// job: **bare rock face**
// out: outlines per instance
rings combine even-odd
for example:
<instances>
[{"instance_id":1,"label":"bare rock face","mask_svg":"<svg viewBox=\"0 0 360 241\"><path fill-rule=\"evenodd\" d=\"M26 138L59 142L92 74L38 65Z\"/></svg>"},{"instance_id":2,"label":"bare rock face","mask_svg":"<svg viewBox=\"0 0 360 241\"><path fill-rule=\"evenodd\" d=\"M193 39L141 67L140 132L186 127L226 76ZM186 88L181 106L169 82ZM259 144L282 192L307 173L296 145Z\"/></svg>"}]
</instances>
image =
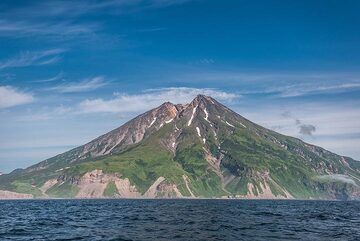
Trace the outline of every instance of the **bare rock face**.
<instances>
[{"instance_id":1,"label":"bare rock face","mask_svg":"<svg viewBox=\"0 0 360 241\"><path fill-rule=\"evenodd\" d=\"M96 169L90 172L85 173L82 177L74 182L73 185L77 187L78 191L75 197L78 198L106 198L106 195L104 193L106 189L110 183L114 183L116 188L116 195L113 197L122 198L172 198L176 197L178 198L183 197L175 184L167 183L165 177L159 177L149 188L144 194L141 194L134 185L131 184L128 178L121 178L121 175L116 173L112 174L106 174L101 170ZM55 185L53 180L49 180L44 184L43 189L51 185Z\"/></svg>"},{"instance_id":2,"label":"bare rock face","mask_svg":"<svg viewBox=\"0 0 360 241\"><path fill-rule=\"evenodd\" d=\"M32 199L33 197L33 195L29 194L18 193L9 191L6 191L0 190L0 199Z\"/></svg>"},{"instance_id":3,"label":"bare rock face","mask_svg":"<svg viewBox=\"0 0 360 241\"><path fill-rule=\"evenodd\" d=\"M101 136L90 142L82 146L77 156L73 161L90 157L96 157L118 152L129 145L138 143L148 136L156 132L165 125L176 121L180 119L188 119L187 124L188 126L197 124L199 122L195 120L200 116L210 123L207 108L208 105L215 106L220 113L222 108L226 108L210 97L199 95L189 104L184 105L178 104L177 105L167 102L152 110L138 116L132 120L126 123L122 126L106 134ZM174 149L176 145L175 138L180 132L174 134L168 138L174 140L165 140L163 144L167 146L169 150ZM199 130L203 129L205 127L200 125ZM175 126L175 131L179 130L179 127ZM212 132L216 133L216 129L214 127Z\"/></svg>"},{"instance_id":4,"label":"bare rock face","mask_svg":"<svg viewBox=\"0 0 360 241\"><path fill-rule=\"evenodd\" d=\"M125 146L137 143L144 139L148 135L150 135L161 128L164 124L172 122L177 115L179 111L181 111L183 107L182 105L175 105L169 102L167 102L158 107L145 113L126 123L122 126L94 140L83 146L82 150L78 157L80 159L88 157L95 157L105 155L110 153L116 150L120 150Z\"/></svg>"},{"instance_id":5,"label":"bare rock face","mask_svg":"<svg viewBox=\"0 0 360 241\"><path fill-rule=\"evenodd\" d=\"M105 197L104 192L108 185L112 182L114 183L117 190L117 197L124 198L137 198L141 196L141 195L137 190L135 186L131 185L129 179L125 178L126 179L121 179L119 174L113 173L115 174L106 174L101 170L93 170L93 171L85 173L81 178L74 183L79 189L78 193L76 194L76 198L101 198Z\"/></svg>"}]
</instances>

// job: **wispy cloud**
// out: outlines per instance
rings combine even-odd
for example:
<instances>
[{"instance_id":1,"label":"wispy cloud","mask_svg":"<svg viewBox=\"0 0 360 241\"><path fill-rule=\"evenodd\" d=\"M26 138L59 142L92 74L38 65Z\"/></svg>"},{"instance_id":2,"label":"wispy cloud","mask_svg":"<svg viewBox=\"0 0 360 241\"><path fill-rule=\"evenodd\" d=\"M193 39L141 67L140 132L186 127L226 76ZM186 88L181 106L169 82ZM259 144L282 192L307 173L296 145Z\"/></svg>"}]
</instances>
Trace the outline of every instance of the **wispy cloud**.
<instances>
[{"instance_id":1,"label":"wispy cloud","mask_svg":"<svg viewBox=\"0 0 360 241\"><path fill-rule=\"evenodd\" d=\"M174 5L180 5L194 0L112 0L104 1L100 0L68 1L62 1L56 0L54 1L44 1L33 4L29 7L18 8L12 11L11 14L18 13L16 14L21 14L26 17L74 17L101 11L106 14L126 14L130 12L139 11L156 8L163 8L168 7Z\"/></svg>"},{"instance_id":2,"label":"wispy cloud","mask_svg":"<svg viewBox=\"0 0 360 241\"><path fill-rule=\"evenodd\" d=\"M360 82L351 81L353 82L340 83L336 84L316 83L306 83L294 85L285 86L281 87L277 87L269 90L269 92L278 92L281 97L296 97L309 95L313 94L332 93L339 93L350 90L359 89L360 89Z\"/></svg>"},{"instance_id":3,"label":"wispy cloud","mask_svg":"<svg viewBox=\"0 0 360 241\"><path fill-rule=\"evenodd\" d=\"M7 60L0 62L0 69L19 67L33 66L46 65L52 64L58 62L61 58L61 54L65 52L67 50L63 49L53 49L49 50L32 52L29 51L20 53L19 55L11 58Z\"/></svg>"},{"instance_id":4,"label":"wispy cloud","mask_svg":"<svg viewBox=\"0 0 360 241\"><path fill-rule=\"evenodd\" d=\"M167 30L167 28L161 27L154 27L152 28L144 28L136 30L135 31L135 32L142 33L149 33L163 31Z\"/></svg>"},{"instance_id":5,"label":"wispy cloud","mask_svg":"<svg viewBox=\"0 0 360 241\"><path fill-rule=\"evenodd\" d=\"M34 98L32 94L27 93L20 91L13 87L9 86L0 86L0 109L21 105L30 103L34 101Z\"/></svg>"},{"instance_id":6,"label":"wispy cloud","mask_svg":"<svg viewBox=\"0 0 360 241\"><path fill-rule=\"evenodd\" d=\"M260 94L264 94L282 98L298 97L317 94L342 93L355 90L360 90L360 72L282 72L252 72L237 70L218 70L214 68L210 69L203 66L196 68L187 68L180 65L178 72L172 72L170 76L162 76L162 78L183 83L188 83L201 82L209 85L216 86L220 83L229 87L239 89L242 95ZM205 59L203 61L195 62L189 62L189 64L200 63L206 63L211 64L215 60Z\"/></svg>"},{"instance_id":7,"label":"wispy cloud","mask_svg":"<svg viewBox=\"0 0 360 241\"><path fill-rule=\"evenodd\" d=\"M27 36L48 36L57 35L64 36L75 35L88 34L93 32L98 29L98 24L75 24L71 22L67 21L63 22L54 22L50 21L46 22L20 21L15 20L11 21L2 19L0 22L0 36L5 36L17 38Z\"/></svg>"},{"instance_id":8,"label":"wispy cloud","mask_svg":"<svg viewBox=\"0 0 360 241\"><path fill-rule=\"evenodd\" d=\"M33 36L75 36L95 33L101 29L101 24L84 20L80 21L81 16L95 14L112 14L116 15L123 14L127 14L152 9L162 8L185 3L191 0L174 0L170 1L166 0L111 0L107 1L93 0L88 1L44 1L36 2L5 11L3 10L0 22L0 36L6 36L15 38ZM17 16L21 16L21 21ZM156 31L160 29L152 29Z\"/></svg>"},{"instance_id":9,"label":"wispy cloud","mask_svg":"<svg viewBox=\"0 0 360 241\"><path fill-rule=\"evenodd\" d=\"M87 99L79 104L80 111L83 113L122 113L137 112L144 111L157 106L167 101L170 101L174 103L186 103L191 101L197 94L202 94L211 96L221 101L230 101L240 97L240 95L215 89L204 89L180 87L170 88L148 89L139 94L132 94L116 93L114 98L106 100L100 98L96 99Z\"/></svg>"},{"instance_id":10,"label":"wispy cloud","mask_svg":"<svg viewBox=\"0 0 360 241\"><path fill-rule=\"evenodd\" d=\"M216 61L212 58L203 58L198 60L192 61L190 61L189 64L200 65L208 65L216 63L214 62Z\"/></svg>"},{"instance_id":11,"label":"wispy cloud","mask_svg":"<svg viewBox=\"0 0 360 241\"><path fill-rule=\"evenodd\" d=\"M75 82L66 83L49 88L47 90L57 91L61 93L68 93L85 92L95 90L108 84L108 83L103 76L95 76L97 77L89 78L85 79L81 81Z\"/></svg>"},{"instance_id":12,"label":"wispy cloud","mask_svg":"<svg viewBox=\"0 0 360 241\"><path fill-rule=\"evenodd\" d=\"M61 80L64 76L63 72L58 73L56 76L50 78L44 79L30 81L33 83L44 83L53 82L59 80Z\"/></svg>"}]
</instances>

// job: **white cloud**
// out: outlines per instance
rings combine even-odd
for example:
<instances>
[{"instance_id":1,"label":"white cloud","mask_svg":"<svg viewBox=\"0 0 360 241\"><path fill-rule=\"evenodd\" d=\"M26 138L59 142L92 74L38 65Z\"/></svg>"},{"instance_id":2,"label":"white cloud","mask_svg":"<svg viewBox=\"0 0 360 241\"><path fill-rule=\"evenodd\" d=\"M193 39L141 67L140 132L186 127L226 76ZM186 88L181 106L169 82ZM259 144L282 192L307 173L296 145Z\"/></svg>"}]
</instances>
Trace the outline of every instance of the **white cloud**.
<instances>
[{"instance_id":1,"label":"white cloud","mask_svg":"<svg viewBox=\"0 0 360 241\"><path fill-rule=\"evenodd\" d=\"M34 97L31 94L22 92L10 86L0 86L0 109L26 104L30 103L34 101Z\"/></svg>"},{"instance_id":2,"label":"white cloud","mask_svg":"<svg viewBox=\"0 0 360 241\"><path fill-rule=\"evenodd\" d=\"M346 175L338 174L333 174L331 175L324 175L318 176L318 179L329 182L341 182L351 184L357 186L357 185L354 180L350 177Z\"/></svg>"},{"instance_id":3,"label":"white cloud","mask_svg":"<svg viewBox=\"0 0 360 241\"><path fill-rule=\"evenodd\" d=\"M47 65L52 64L59 61L61 58L60 54L64 53L67 50L61 49L52 49L50 50L41 51L33 52L28 52L30 51L20 53L18 56L9 59L5 61L0 62L0 69L10 68L17 67L22 67L38 65Z\"/></svg>"},{"instance_id":4,"label":"white cloud","mask_svg":"<svg viewBox=\"0 0 360 241\"><path fill-rule=\"evenodd\" d=\"M283 134L303 139L303 140L339 154L349 156L360 161L360 152L359 148L360 140L360 107L359 103L355 101L351 103L309 103L305 104L295 103L283 103L279 105L273 103L263 104L258 104L255 109L251 106L241 108L241 112L238 108L233 109L245 117L258 124ZM299 131L299 126L296 122L296 119L300 119L302 123L316 126L316 132L313 132L312 135L302 135Z\"/></svg>"},{"instance_id":5,"label":"white cloud","mask_svg":"<svg viewBox=\"0 0 360 241\"><path fill-rule=\"evenodd\" d=\"M62 84L51 88L46 89L60 92L61 93L70 93L85 92L97 89L104 86L108 84L103 76L96 76L96 77L85 79L81 81L77 82L71 82L66 84Z\"/></svg>"},{"instance_id":6,"label":"white cloud","mask_svg":"<svg viewBox=\"0 0 360 241\"><path fill-rule=\"evenodd\" d=\"M87 99L79 104L80 111L84 113L96 113L100 112L107 113L125 113L145 111L155 107L167 101L170 101L174 103L189 103L196 95L201 94L210 96L221 101L230 101L240 97L239 95L214 89L204 89L180 87L168 88L152 89L146 90L139 94L134 94L132 95L120 93L116 93L114 99L106 100L100 98L96 99Z\"/></svg>"}]
</instances>

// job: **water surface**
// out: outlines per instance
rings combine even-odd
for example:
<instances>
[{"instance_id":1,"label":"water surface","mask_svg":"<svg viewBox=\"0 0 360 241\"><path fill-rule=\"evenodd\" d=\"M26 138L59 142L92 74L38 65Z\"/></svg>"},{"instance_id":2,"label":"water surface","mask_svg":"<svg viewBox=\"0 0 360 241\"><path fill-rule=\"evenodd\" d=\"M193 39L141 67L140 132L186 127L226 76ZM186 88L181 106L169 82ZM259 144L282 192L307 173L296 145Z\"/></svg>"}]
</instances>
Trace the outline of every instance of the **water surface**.
<instances>
[{"instance_id":1,"label":"water surface","mask_svg":"<svg viewBox=\"0 0 360 241\"><path fill-rule=\"evenodd\" d=\"M0 240L360 240L360 202L301 201L209 200L24 200L18 201L0 201Z\"/></svg>"}]
</instances>

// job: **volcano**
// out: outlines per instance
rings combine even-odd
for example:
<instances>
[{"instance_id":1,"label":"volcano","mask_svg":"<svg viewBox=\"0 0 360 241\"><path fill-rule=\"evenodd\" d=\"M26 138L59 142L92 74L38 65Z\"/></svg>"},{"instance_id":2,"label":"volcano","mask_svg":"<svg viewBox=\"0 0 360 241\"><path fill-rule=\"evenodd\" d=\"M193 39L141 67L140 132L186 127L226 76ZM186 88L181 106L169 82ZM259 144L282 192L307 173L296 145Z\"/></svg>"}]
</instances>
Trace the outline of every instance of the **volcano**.
<instances>
[{"instance_id":1,"label":"volcano","mask_svg":"<svg viewBox=\"0 0 360 241\"><path fill-rule=\"evenodd\" d=\"M36 164L25 169L20 169L0 176L0 198L183 198L232 198L255 199L335 199L339 200L360 199L360 163L350 158L335 154L320 147L303 142L299 139L283 135L265 128L250 121L208 96L198 95L190 104L174 104L167 102L158 107L136 117L120 127L105 134L84 145Z\"/></svg>"}]
</instances>

